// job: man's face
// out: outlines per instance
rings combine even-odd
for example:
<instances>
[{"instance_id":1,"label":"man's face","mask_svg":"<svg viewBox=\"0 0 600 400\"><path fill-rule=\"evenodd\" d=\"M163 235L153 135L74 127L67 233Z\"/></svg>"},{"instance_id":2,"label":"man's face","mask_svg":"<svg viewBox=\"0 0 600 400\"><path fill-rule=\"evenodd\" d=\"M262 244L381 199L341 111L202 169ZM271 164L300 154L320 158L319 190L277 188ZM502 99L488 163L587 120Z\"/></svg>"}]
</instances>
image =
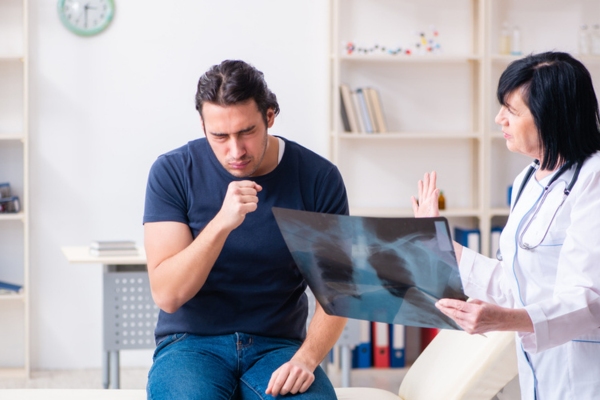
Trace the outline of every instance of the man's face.
<instances>
[{"instance_id":1,"label":"man's face","mask_svg":"<svg viewBox=\"0 0 600 400\"><path fill-rule=\"evenodd\" d=\"M204 132L211 147L220 164L231 174L236 177L241 178L261 175L270 170L270 166L263 164L268 145L268 138L267 129L273 125L274 119L274 113L270 108L267 112L267 126L254 100L252 99L246 102L228 106L222 106L207 102L203 104L202 111Z\"/></svg>"}]
</instances>

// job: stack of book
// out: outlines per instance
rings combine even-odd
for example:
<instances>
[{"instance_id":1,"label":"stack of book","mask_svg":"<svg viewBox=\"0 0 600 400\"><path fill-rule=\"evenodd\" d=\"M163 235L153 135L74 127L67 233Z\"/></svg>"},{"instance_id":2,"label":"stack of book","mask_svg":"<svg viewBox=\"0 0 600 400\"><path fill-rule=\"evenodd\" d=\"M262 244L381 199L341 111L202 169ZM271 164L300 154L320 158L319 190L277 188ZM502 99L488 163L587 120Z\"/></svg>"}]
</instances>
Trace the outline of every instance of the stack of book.
<instances>
[{"instance_id":1,"label":"stack of book","mask_svg":"<svg viewBox=\"0 0 600 400\"><path fill-rule=\"evenodd\" d=\"M346 132L367 133L383 133L388 132L379 94L377 90L369 87L359 88L353 91L347 84L341 84L340 87L342 123Z\"/></svg>"},{"instance_id":2,"label":"stack of book","mask_svg":"<svg viewBox=\"0 0 600 400\"><path fill-rule=\"evenodd\" d=\"M0 213L18 213L20 210L20 204L18 196L13 196L11 193L11 188L9 183L5 182L6 183L0 183Z\"/></svg>"},{"instance_id":3,"label":"stack of book","mask_svg":"<svg viewBox=\"0 0 600 400\"><path fill-rule=\"evenodd\" d=\"M118 240L116 241L95 241L91 242L90 247L90 254L94 256L134 256L139 254L138 250L134 241L124 240Z\"/></svg>"},{"instance_id":4,"label":"stack of book","mask_svg":"<svg viewBox=\"0 0 600 400\"><path fill-rule=\"evenodd\" d=\"M18 294L22 293L23 287L20 285L10 283L0 280L0 295L7 295Z\"/></svg>"}]
</instances>

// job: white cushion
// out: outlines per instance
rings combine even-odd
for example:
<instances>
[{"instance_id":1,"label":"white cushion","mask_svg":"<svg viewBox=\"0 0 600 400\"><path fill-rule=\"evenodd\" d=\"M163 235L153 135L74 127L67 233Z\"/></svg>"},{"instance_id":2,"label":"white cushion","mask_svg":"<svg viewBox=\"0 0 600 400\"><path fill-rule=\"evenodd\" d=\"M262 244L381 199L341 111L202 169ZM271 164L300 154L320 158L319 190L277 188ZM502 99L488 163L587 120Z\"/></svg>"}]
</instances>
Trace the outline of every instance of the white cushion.
<instances>
[{"instance_id":1,"label":"white cushion","mask_svg":"<svg viewBox=\"0 0 600 400\"><path fill-rule=\"evenodd\" d=\"M132 390L116 389L4 389L0 391L0 399L21 400L146 400L146 391L143 389Z\"/></svg>"},{"instance_id":2,"label":"white cushion","mask_svg":"<svg viewBox=\"0 0 600 400\"><path fill-rule=\"evenodd\" d=\"M400 400L398 395L382 389L371 388L353 387L348 388L335 388L335 390L338 400ZM373 370L373 373L376 374L376 370Z\"/></svg>"}]
</instances>

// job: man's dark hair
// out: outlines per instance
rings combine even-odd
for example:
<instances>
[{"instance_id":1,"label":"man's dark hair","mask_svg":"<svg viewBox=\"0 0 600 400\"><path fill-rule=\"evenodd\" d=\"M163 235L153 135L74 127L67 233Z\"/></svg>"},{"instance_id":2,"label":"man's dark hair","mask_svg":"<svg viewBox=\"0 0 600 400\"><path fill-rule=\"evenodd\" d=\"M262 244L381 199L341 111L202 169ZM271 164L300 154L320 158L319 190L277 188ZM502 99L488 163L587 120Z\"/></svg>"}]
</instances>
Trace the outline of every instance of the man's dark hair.
<instances>
[{"instance_id":1,"label":"man's dark hair","mask_svg":"<svg viewBox=\"0 0 600 400\"><path fill-rule=\"evenodd\" d=\"M202 117L202 108L204 103L208 102L223 106L229 106L245 102L253 98L266 123L268 109L272 109L276 116L280 111L276 95L270 91L264 79L263 73L244 61L236 60L226 60L218 64L213 66L204 74L199 79L196 96L196 108Z\"/></svg>"},{"instance_id":2,"label":"man's dark hair","mask_svg":"<svg viewBox=\"0 0 600 400\"><path fill-rule=\"evenodd\" d=\"M523 100L531 112L538 132L543 158L541 168L553 170L564 163L581 162L600 149L600 120L597 101L590 74L583 64L565 52L547 52L528 56L511 63L501 76L498 84L497 97L500 104L506 106L509 95L520 89Z\"/></svg>"}]
</instances>

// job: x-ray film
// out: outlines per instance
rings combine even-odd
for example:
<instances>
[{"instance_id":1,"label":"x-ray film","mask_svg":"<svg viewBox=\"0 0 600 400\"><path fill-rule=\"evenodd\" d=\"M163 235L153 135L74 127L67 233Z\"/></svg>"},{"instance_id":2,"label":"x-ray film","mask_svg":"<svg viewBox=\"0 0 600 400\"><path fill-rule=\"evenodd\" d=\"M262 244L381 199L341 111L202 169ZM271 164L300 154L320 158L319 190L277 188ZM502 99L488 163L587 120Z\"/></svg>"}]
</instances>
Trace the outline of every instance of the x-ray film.
<instances>
[{"instance_id":1,"label":"x-ray film","mask_svg":"<svg viewBox=\"0 0 600 400\"><path fill-rule=\"evenodd\" d=\"M274 207L273 212L284 239L298 267L318 301L328 314L358 319L421 327L452 329L461 329L454 321L439 311L434 304L440 298L468 299L464 294L447 222L444 217L428 218L382 218L336 215L293 210Z\"/></svg>"}]
</instances>

